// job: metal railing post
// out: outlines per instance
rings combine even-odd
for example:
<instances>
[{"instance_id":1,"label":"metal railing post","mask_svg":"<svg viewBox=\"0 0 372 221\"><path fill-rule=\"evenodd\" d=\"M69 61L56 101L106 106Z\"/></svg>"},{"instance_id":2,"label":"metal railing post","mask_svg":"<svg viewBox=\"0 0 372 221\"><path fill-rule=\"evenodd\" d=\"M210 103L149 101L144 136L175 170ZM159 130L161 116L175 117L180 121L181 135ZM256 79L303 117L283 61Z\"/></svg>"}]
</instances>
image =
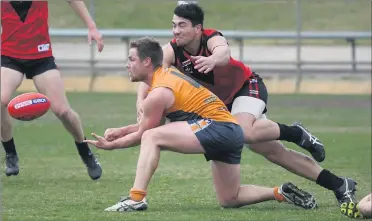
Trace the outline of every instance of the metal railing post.
<instances>
[{"instance_id":1,"label":"metal railing post","mask_svg":"<svg viewBox=\"0 0 372 221\"><path fill-rule=\"evenodd\" d=\"M297 35L296 40L296 65L297 75L295 89L295 93L298 93L300 90L302 79L302 68L301 51L302 41L301 43L302 38L301 35L302 29L302 25L301 6L301 0L296 0L296 23L297 21L296 30Z\"/></svg>"},{"instance_id":2,"label":"metal railing post","mask_svg":"<svg viewBox=\"0 0 372 221\"><path fill-rule=\"evenodd\" d=\"M355 74L357 70L356 53L356 42L354 38L347 38L349 39L345 39L349 42L350 42L351 48L351 56L352 62L351 60L352 70Z\"/></svg>"},{"instance_id":3,"label":"metal railing post","mask_svg":"<svg viewBox=\"0 0 372 221\"><path fill-rule=\"evenodd\" d=\"M243 38L239 38L238 40L239 50L239 58L241 62L244 62L244 40Z\"/></svg>"},{"instance_id":4,"label":"metal railing post","mask_svg":"<svg viewBox=\"0 0 372 221\"><path fill-rule=\"evenodd\" d=\"M96 47L96 42L94 41L92 41L92 45L90 47L90 66L91 78L89 88L90 93L93 89L94 84L96 77L97 74L95 64L96 66L96 60L95 55L96 51L95 45ZM91 17L92 15L93 20L95 20L95 13L94 0L90 0L89 10Z\"/></svg>"}]
</instances>

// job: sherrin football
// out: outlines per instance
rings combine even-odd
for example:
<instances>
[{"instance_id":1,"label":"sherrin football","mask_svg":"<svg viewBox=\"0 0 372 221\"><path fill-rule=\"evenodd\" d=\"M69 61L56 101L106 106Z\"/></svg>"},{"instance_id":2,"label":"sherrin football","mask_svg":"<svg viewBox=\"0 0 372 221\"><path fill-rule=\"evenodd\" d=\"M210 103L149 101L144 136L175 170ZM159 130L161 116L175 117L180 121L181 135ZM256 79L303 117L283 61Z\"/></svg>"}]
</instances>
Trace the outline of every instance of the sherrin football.
<instances>
[{"instance_id":1,"label":"sherrin football","mask_svg":"<svg viewBox=\"0 0 372 221\"><path fill-rule=\"evenodd\" d=\"M24 93L15 97L9 102L8 107L8 109L9 115L18 120L25 121L30 121L38 118L42 116L49 110L50 106L50 102L48 98L43 94L35 92L32 92L28 93Z\"/></svg>"}]
</instances>

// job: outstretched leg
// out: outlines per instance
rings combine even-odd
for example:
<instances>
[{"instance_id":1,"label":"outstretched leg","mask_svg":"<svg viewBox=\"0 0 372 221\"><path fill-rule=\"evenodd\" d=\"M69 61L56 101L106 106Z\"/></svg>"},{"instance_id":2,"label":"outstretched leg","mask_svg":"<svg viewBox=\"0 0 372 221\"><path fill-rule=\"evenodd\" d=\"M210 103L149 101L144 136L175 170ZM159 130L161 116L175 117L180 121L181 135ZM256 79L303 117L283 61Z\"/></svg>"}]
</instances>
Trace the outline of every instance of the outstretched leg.
<instances>
[{"instance_id":1,"label":"outstretched leg","mask_svg":"<svg viewBox=\"0 0 372 221\"><path fill-rule=\"evenodd\" d=\"M272 188L253 185L241 185L240 180L240 164L228 164L217 161L212 161L212 169L213 179L218 201L223 208L235 208L267 201L274 200L281 202L286 202L308 209L314 209L317 205L313 196L305 191L299 189L294 185L290 183L283 184L282 186Z\"/></svg>"},{"instance_id":2,"label":"outstretched leg","mask_svg":"<svg viewBox=\"0 0 372 221\"><path fill-rule=\"evenodd\" d=\"M99 179L102 173L102 168L89 148L87 143L82 142L85 138L81 121L77 113L71 108L69 104L65 93L63 81L58 70L57 69L53 69L45 72L45 73L38 75L33 78L35 85L39 92L43 93L50 99L51 103L51 110L58 118L62 122L64 126L67 130L73 137L77 148L81 158L86 165L88 169L88 173L90 177L94 180Z\"/></svg>"}]
</instances>

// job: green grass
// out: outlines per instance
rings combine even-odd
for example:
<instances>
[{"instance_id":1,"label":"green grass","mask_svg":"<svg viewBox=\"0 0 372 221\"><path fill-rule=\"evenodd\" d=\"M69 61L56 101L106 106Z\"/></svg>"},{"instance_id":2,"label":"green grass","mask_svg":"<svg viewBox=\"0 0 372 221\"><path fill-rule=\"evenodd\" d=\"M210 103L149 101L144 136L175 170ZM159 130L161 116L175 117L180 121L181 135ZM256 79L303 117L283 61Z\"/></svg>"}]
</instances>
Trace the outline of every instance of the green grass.
<instances>
[{"instance_id":1,"label":"green grass","mask_svg":"<svg viewBox=\"0 0 372 221\"><path fill-rule=\"evenodd\" d=\"M295 30L296 26L296 6L295 1L291 0L266 1L250 0L237 0L233 1L219 0L199 0L199 4L204 8L206 17L204 26L222 29L255 30ZM104 28L167 29L171 28L171 20L176 3L176 0L124 0L112 0L108 1L98 0L94 0L95 12L96 19L100 27ZM301 5L301 12L303 19L303 30L321 30L325 31L332 30L345 30L368 31L371 27L370 21L371 11L369 0L314 0L308 1L304 0ZM78 21L76 16L72 16L68 4L62 1L50 1L51 21L51 26L56 27L81 27L82 23ZM89 7L90 1L86 0Z\"/></svg>"},{"instance_id":2,"label":"green grass","mask_svg":"<svg viewBox=\"0 0 372 221\"><path fill-rule=\"evenodd\" d=\"M264 1L254 0L237 0L233 1L219 0L199 0L199 4L205 9L205 27L210 27L221 30L286 31L292 31L296 30L296 6L295 1L291 0ZM100 0L94 0L95 16L97 24L101 28L138 29L171 29L171 21L176 4L176 0L112 0L108 1ZM369 0L303 0L301 4L302 28L305 31L371 31L371 4ZM85 26L64 1L50 1L50 26L54 28L81 28ZM246 42L250 44L294 44L295 42L291 40L269 40L251 39ZM305 44L346 44L345 40L306 40ZM370 45L370 41L364 40L357 43L365 45ZM85 0L89 8L90 0Z\"/></svg>"},{"instance_id":3,"label":"green grass","mask_svg":"<svg viewBox=\"0 0 372 221\"><path fill-rule=\"evenodd\" d=\"M290 173L246 149L243 151L242 168L242 182L248 184L258 184L268 186L278 185L287 181L292 181L316 196L319 206L318 211L307 211L285 204L269 202L236 209L219 209L213 190L209 165L201 155L184 155L167 152L162 154L160 165L150 185L149 192L149 210L141 213L122 214L116 213L104 213L103 209L117 202L120 196L126 196L133 183L139 148L113 151L94 150L98 155L104 170L102 178L96 182L90 180L78 156L71 138L52 114L48 114L32 122L13 121L15 138L20 158L20 174L16 177L6 177L2 174L2 214L3 220L12 221L70 221L95 220L99 221L134 220L183 220L187 221L218 220L349 220L341 215L332 192L325 190L313 183ZM326 146L327 158L321 165L337 174L354 178L358 181L358 190L357 197L360 198L370 192L371 180L371 108L369 96L278 95L269 97L269 117L276 121L287 123L300 119L323 140ZM102 134L107 127L116 127L135 122L135 96L128 94L92 93L68 93L72 107L81 115L86 133L95 132ZM301 151L297 146L288 143L288 147Z\"/></svg>"}]
</instances>

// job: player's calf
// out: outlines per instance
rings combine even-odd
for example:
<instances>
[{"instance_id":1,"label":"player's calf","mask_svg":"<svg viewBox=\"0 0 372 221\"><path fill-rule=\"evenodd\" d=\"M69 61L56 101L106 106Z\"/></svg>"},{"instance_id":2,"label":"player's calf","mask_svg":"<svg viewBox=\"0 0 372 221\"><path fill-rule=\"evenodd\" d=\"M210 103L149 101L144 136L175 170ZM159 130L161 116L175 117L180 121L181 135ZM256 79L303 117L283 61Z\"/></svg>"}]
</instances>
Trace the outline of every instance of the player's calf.
<instances>
[{"instance_id":1,"label":"player's calf","mask_svg":"<svg viewBox=\"0 0 372 221\"><path fill-rule=\"evenodd\" d=\"M72 110L69 105L64 102L62 103L53 103L51 108L54 113L61 121L68 132L73 136L75 140L75 144L79 154L83 162L86 166L88 171L88 175L89 175L91 179L96 180L100 178L102 174L102 169L100 164L94 155L91 151L87 143L82 142L84 139L84 135L81 122L79 117L77 113Z\"/></svg>"},{"instance_id":2,"label":"player's calf","mask_svg":"<svg viewBox=\"0 0 372 221\"><path fill-rule=\"evenodd\" d=\"M1 138L3 141L7 141L11 139L12 139L12 126L10 118L8 113L7 106L6 106L9 101L5 101L7 102L5 106L2 102L1 107Z\"/></svg>"}]
</instances>

